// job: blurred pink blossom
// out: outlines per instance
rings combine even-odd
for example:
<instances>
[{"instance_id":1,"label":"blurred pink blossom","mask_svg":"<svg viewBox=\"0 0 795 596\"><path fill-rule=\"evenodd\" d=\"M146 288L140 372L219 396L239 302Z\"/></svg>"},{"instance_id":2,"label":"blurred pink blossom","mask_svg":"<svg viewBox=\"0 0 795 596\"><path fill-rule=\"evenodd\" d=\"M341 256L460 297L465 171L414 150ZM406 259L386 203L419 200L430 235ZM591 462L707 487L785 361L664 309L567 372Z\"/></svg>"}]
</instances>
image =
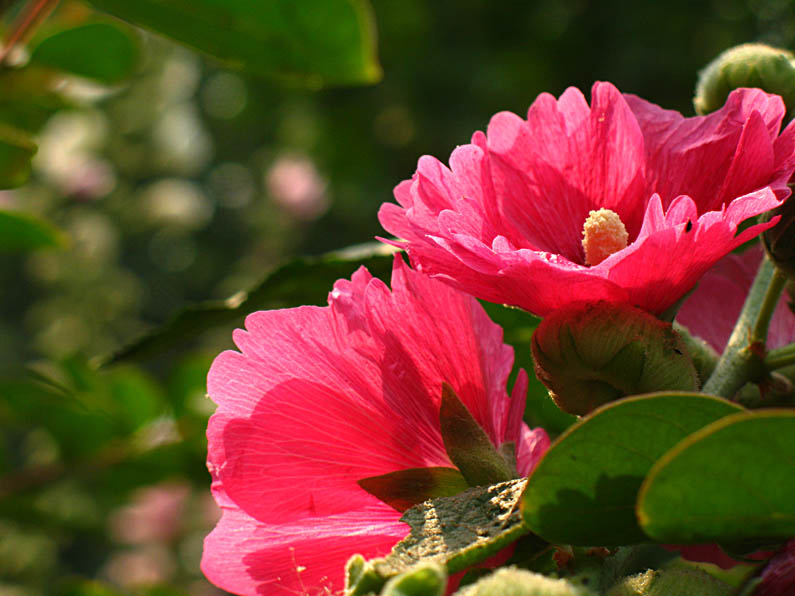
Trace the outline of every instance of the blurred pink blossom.
<instances>
[{"instance_id":1,"label":"blurred pink blossom","mask_svg":"<svg viewBox=\"0 0 795 596\"><path fill-rule=\"evenodd\" d=\"M319 217L328 209L329 201L326 191L327 183L321 176L312 161L304 157L287 156L278 158L268 171L266 175L266 187L269 194L274 200L297 218L310 220Z\"/></svg>"},{"instance_id":2,"label":"blurred pink blossom","mask_svg":"<svg viewBox=\"0 0 795 596\"><path fill-rule=\"evenodd\" d=\"M392 290L362 267L349 280L339 280L330 294L328 307L309 306L250 314L245 329L234 332L239 351L226 351L215 359L208 376L208 393L219 406L208 426L208 465L213 477L213 492L224 516L206 540L202 568L208 578L222 588L240 594L318 594L342 590L344 563L356 552L368 557L385 555L408 531L397 511L359 487L357 480L406 469L436 466L453 467L444 446L438 420L443 382L449 383L497 448L508 441L516 445L518 473L526 476L550 443L543 429L530 430L522 421L527 375L521 371L511 397L504 389L513 364L513 349L503 343L502 329L490 320L475 299L411 270L396 256L392 277Z\"/></svg>"},{"instance_id":3,"label":"blurred pink blossom","mask_svg":"<svg viewBox=\"0 0 795 596\"><path fill-rule=\"evenodd\" d=\"M111 533L118 541L133 544L139 544L149 542L166 542L178 535L185 505L190 493L190 487L183 483L165 483L138 490L133 497L133 502L117 511L111 518Z\"/></svg>"},{"instance_id":4,"label":"blurred pink blossom","mask_svg":"<svg viewBox=\"0 0 795 596\"><path fill-rule=\"evenodd\" d=\"M383 204L378 217L386 230L401 239L391 243L407 249L415 268L483 299L517 306L541 316L575 301L625 302L658 315L676 302L724 255L778 221L754 225L737 234L739 223L776 206L791 193L786 184L795 169L795 123L778 135L786 110L781 98L752 88L732 91L723 108L707 116L688 118L631 95L623 95L610 83L595 83L590 107L580 90L569 88L558 98L542 93L529 109L526 120L506 111L492 117L486 133L475 132L470 143L452 151L449 168L430 155L420 158L415 175L394 188L398 204Z\"/></svg>"}]
</instances>

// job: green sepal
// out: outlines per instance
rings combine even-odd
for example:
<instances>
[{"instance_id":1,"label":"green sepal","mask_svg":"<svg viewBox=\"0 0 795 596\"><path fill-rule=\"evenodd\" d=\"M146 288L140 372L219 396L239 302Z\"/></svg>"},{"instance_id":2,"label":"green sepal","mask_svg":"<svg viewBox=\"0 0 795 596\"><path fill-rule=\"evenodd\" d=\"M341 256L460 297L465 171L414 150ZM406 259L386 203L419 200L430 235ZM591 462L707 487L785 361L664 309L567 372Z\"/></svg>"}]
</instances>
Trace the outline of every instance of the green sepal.
<instances>
[{"instance_id":1,"label":"green sepal","mask_svg":"<svg viewBox=\"0 0 795 596\"><path fill-rule=\"evenodd\" d=\"M412 468L381 475L361 479L357 481L359 486L385 503L402 513L411 507L419 504L429 499L455 495L466 490L469 486L460 471L454 468L442 467L428 467L426 468Z\"/></svg>"},{"instance_id":2,"label":"green sepal","mask_svg":"<svg viewBox=\"0 0 795 596\"><path fill-rule=\"evenodd\" d=\"M448 455L471 487L499 483L515 478L516 474L503 456L497 450L486 433L471 414L450 385L443 383L440 415L441 435Z\"/></svg>"}]
</instances>

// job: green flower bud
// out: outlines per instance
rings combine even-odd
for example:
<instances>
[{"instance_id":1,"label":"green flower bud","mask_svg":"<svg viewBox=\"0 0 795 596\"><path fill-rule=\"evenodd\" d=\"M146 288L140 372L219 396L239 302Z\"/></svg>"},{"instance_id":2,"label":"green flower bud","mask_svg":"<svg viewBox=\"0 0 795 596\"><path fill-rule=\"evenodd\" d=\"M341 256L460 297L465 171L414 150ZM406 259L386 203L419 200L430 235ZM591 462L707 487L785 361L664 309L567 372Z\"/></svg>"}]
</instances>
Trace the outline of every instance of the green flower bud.
<instances>
[{"instance_id":1,"label":"green flower bud","mask_svg":"<svg viewBox=\"0 0 795 596\"><path fill-rule=\"evenodd\" d=\"M565 579L552 578L525 570L512 567L504 567L455 593L460 596L596 596L595 592L584 586L580 586Z\"/></svg>"},{"instance_id":2,"label":"green flower bud","mask_svg":"<svg viewBox=\"0 0 795 596\"><path fill-rule=\"evenodd\" d=\"M532 348L537 378L546 385L552 398L562 410L573 414L584 415L603 404L631 395L664 390L679 390L690 391L698 389L697 374L683 341L670 324L659 320L651 314L631 306L600 302L561 310L543 319L533 335Z\"/></svg>"},{"instance_id":3,"label":"green flower bud","mask_svg":"<svg viewBox=\"0 0 795 596\"><path fill-rule=\"evenodd\" d=\"M795 202L792 195L781 206L763 215L762 220L766 221L779 214L782 219L772 228L762 233L762 240L768 254L778 268L787 274L791 279L795 279Z\"/></svg>"},{"instance_id":4,"label":"green flower bud","mask_svg":"<svg viewBox=\"0 0 795 596\"><path fill-rule=\"evenodd\" d=\"M694 99L694 106L697 113L702 115L714 111L723 106L728 95L734 89L742 87L754 87L782 96L788 111L788 120L795 116L795 55L786 50L771 47L763 44L751 43L734 47L722 53L700 72Z\"/></svg>"},{"instance_id":5,"label":"green flower bud","mask_svg":"<svg viewBox=\"0 0 795 596\"><path fill-rule=\"evenodd\" d=\"M616 584L607 592L607 596L664 596L681 595L722 596L735 593L731 586L710 575L706 572L696 568L688 568L682 567L657 571L650 569L643 573L633 576L624 578Z\"/></svg>"},{"instance_id":6,"label":"green flower bud","mask_svg":"<svg viewBox=\"0 0 795 596\"><path fill-rule=\"evenodd\" d=\"M418 565L389 580L381 591L381 596L443 596L447 585L447 576L443 567L437 563L431 562L425 562Z\"/></svg>"}]
</instances>

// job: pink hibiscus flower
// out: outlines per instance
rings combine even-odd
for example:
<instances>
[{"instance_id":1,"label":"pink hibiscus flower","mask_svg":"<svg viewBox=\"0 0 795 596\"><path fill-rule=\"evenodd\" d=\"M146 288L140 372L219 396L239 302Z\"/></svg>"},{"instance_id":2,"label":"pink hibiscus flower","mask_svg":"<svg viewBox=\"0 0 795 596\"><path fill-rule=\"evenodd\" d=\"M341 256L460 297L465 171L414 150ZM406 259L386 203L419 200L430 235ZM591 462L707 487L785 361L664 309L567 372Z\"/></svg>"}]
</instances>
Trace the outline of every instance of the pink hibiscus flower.
<instances>
[{"instance_id":1,"label":"pink hibiscus flower","mask_svg":"<svg viewBox=\"0 0 795 596\"><path fill-rule=\"evenodd\" d=\"M486 133L475 132L471 143L454 149L449 168L431 156L421 157L414 177L396 186L394 193L399 205L383 204L378 217L386 230L402 239L391 243L406 249L415 268L486 300L514 305L542 316L572 302L605 300L628 303L658 315L677 302L719 258L776 222L755 225L736 235L740 222L779 205L790 192L786 184L795 168L795 124L778 133L786 110L781 98L753 89L736 89L721 110L703 117L686 118L631 95L623 95L610 83L595 83L590 107L580 91L571 87L558 98L542 93L529 109L527 120L506 111L492 117Z\"/></svg>"},{"instance_id":2,"label":"pink hibiscus flower","mask_svg":"<svg viewBox=\"0 0 795 596\"><path fill-rule=\"evenodd\" d=\"M451 386L497 448L508 441L515 443L518 474L527 475L550 443L543 429L530 430L522 421L527 378L522 370L510 398L504 388L513 363L513 350L502 342L502 329L490 320L476 300L411 270L396 256L391 290L362 267L350 280L338 280L329 296L329 307L304 307L251 314L233 337L240 351L226 351L215 359L208 376L208 392L218 407L208 426L208 466L213 477L213 493L224 515L206 541L201 568L209 579L221 587L239 594L317 594L342 590L344 563L355 552L370 557L385 555L409 530L399 519L400 513L361 488L356 481L405 469L439 466L454 467L447 455L440 430L439 415L443 382Z\"/></svg>"},{"instance_id":3,"label":"pink hibiscus flower","mask_svg":"<svg viewBox=\"0 0 795 596\"><path fill-rule=\"evenodd\" d=\"M748 292L761 262L763 253L761 246L754 246L739 254L729 254L703 276L695 290L682 306L677 315L677 321L708 343L719 353L723 351L739 315ZM787 304L792 298L784 291L777 306L770 324L767 345L768 349L775 349L795 341L795 316Z\"/></svg>"}]
</instances>

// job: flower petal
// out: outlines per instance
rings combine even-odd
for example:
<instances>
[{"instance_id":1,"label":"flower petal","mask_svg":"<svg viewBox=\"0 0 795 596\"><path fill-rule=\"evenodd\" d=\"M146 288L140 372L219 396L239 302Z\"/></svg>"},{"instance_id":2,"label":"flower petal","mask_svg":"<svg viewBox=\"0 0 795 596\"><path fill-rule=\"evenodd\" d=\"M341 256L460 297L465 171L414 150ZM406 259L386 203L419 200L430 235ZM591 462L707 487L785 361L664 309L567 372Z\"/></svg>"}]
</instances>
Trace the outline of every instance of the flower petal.
<instances>
[{"instance_id":1,"label":"flower petal","mask_svg":"<svg viewBox=\"0 0 795 596\"><path fill-rule=\"evenodd\" d=\"M502 329L490 321L476 300L409 269L396 256L391 291L362 268L350 281L339 280L330 295L328 308L308 307L256 313L246 318L247 331L237 331L234 338L241 352L226 351L215 360L208 376L208 391L219 406L208 427L209 451L208 459L217 491L258 520L270 524L352 511L383 504L356 484L359 479L408 468L451 465L439 431L439 408L443 381L451 384L469 410L497 447L507 441L517 441L520 427L506 423L505 412L512 409L504 388L513 363L513 350L502 342Z\"/></svg>"},{"instance_id":2,"label":"flower petal","mask_svg":"<svg viewBox=\"0 0 795 596\"><path fill-rule=\"evenodd\" d=\"M739 254L731 254L725 257L704 275L695 290L683 305L677 315L677 321L686 327L693 333L706 341L719 352L723 351L741 310L746 296L755 276L764 252L760 246L753 246ZM795 341L795 316L788 306L789 295L784 294L779 301L770 324L767 345L769 349L781 347Z\"/></svg>"},{"instance_id":3,"label":"flower petal","mask_svg":"<svg viewBox=\"0 0 795 596\"><path fill-rule=\"evenodd\" d=\"M408 533L408 526L398 521L399 513L394 510L375 513L352 513L332 518L302 520L294 524L268 525L255 520L237 508L224 509L222 520L205 540L201 568L210 581L228 591L242 595L278 595L293 596L297 594L312 596L341 592L344 586L344 566L351 556L358 553L367 558L383 556Z\"/></svg>"},{"instance_id":4,"label":"flower petal","mask_svg":"<svg viewBox=\"0 0 795 596\"><path fill-rule=\"evenodd\" d=\"M770 223L748 227L737 235L737 226L747 219L778 206L790 193L787 182L795 170L795 125L778 134L784 112L780 97L745 88L731 93L724 108L704 117L687 118L630 95L623 96L608 82L593 86L591 107L577 89L568 89L558 100L544 93L529 107L527 120L503 111L490 120L487 134L475 133L472 144L454 150L449 171L438 162L423 158L410 185L400 184L394 192L402 208L385 204L378 215L383 226L403 240L393 243L406 249L416 269L485 300L518 306L541 316L579 301L622 301L659 315L692 289L701 274L732 249L770 227ZM603 207L618 213L628 232L630 244L592 268L584 266L581 229L589 211Z\"/></svg>"}]
</instances>

